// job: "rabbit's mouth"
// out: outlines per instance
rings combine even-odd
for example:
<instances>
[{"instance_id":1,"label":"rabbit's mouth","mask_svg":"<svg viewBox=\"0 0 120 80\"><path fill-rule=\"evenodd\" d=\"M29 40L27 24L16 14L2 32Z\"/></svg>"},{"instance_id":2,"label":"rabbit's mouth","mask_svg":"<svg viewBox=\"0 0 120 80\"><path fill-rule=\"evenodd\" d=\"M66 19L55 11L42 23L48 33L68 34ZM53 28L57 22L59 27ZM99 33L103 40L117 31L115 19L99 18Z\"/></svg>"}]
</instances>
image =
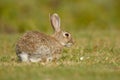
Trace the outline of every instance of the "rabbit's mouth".
<instances>
[{"instance_id":1,"label":"rabbit's mouth","mask_svg":"<svg viewBox=\"0 0 120 80\"><path fill-rule=\"evenodd\" d=\"M70 42L69 43L65 43L61 42L61 44L65 47L70 47L74 44Z\"/></svg>"},{"instance_id":2,"label":"rabbit's mouth","mask_svg":"<svg viewBox=\"0 0 120 80\"><path fill-rule=\"evenodd\" d=\"M72 43L68 43L64 45L66 47L70 47L74 44Z\"/></svg>"}]
</instances>

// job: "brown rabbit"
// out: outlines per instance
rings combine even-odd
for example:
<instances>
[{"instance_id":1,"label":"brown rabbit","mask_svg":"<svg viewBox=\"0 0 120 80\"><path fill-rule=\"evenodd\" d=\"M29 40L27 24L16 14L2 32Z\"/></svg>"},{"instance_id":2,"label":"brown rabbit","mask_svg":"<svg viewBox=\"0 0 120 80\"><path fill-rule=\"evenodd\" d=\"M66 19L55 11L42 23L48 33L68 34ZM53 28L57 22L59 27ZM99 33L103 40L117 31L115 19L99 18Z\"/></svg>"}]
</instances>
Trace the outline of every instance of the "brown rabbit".
<instances>
[{"instance_id":1,"label":"brown rabbit","mask_svg":"<svg viewBox=\"0 0 120 80\"><path fill-rule=\"evenodd\" d=\"M73 44L73 41L70 33L63 31L60 29L60 19L58 15L59 14L54 13L53 15L50 15L50 18L51 24L54 30L54 34L50 36L43 33L37 32L39 31L34 31L26 32L18 41L16 45L16 53L20 61L27 62L46 62L55 60L59 59L61 54L60 54L62 50L62 49L64 46L69 47Z\"/></svg>"}]
</instances>

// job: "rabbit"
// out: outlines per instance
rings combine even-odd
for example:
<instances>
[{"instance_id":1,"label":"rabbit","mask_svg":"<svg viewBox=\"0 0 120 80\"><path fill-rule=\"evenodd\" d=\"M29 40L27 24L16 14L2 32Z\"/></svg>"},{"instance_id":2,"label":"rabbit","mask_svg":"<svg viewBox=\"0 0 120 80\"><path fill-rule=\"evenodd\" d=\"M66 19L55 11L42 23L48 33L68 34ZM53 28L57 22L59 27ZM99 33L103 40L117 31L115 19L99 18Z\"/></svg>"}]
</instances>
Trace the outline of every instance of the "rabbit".
<instances>
[{"instance_id":1,"label":"rabbit","mask_svg":"<svg viewBox=\"0 0 120 80\"><path fill-rule=\"evenodd\" d=\"M60 25L60 19L57 13L53 13L55 14L49 15L51 24L54 31L55 32L51 35L49 35L36 31L29 31L24 34L23 35L18 41L17 40L15 51L16 49L16 55L18 56L18 60L22 62L47 62L54 61L58 60L61 56L61 52L63 49L63 47L69 47L73 45L74 43L74 42L70 33L65 31L61 30Z\"/></svg>"}]
</instances>

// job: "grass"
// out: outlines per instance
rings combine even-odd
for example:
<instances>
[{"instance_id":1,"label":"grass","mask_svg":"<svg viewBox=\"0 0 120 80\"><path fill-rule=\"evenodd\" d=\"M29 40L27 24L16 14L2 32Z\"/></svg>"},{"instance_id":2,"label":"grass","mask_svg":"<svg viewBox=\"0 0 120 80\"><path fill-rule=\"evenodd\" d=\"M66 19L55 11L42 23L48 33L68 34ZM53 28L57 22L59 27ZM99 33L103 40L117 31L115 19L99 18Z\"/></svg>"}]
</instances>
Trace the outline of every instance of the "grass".
<instances>
[{"instance_id":1,"label":"grass","mask_svg":"<svg viewBox=\"0 0 120 80\"><path fill-rule=\"evenodd\" d=\"M0 34L0 76L0 80L43 80L75 80L73 79L82 80L119 80L120 78L120 38L119 36L120 32L117 30L82 30L80 31L72 32L73 35L76 42L74 46L69 49L70 48L64 48L63 52L62 53L62 58L56 63L50 63L43 65L40 63L21 63L17 62L17 58L14 51L15 45L16 40L18 39L20 35L18 34Z\"/></svg>"}]
</instances>

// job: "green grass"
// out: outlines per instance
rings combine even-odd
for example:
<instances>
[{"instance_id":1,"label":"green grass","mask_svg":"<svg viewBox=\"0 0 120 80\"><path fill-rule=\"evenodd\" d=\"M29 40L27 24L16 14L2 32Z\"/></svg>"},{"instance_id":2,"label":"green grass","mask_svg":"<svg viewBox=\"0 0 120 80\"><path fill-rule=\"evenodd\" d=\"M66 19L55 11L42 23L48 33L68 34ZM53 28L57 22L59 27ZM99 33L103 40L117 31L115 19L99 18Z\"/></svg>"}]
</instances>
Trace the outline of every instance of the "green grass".
<instances>
[{"instance_id":1,"label":"green grass","mask_svg":"<svg viewBox=\"0 0 120 80\"><path fill-rule=\"evenodd\" d=\"M71 31L75 40L75 45L69 49L70 48L64 48L63 52L62 53L62 58L56 63L49 63L44 65L40 63L21 63L17 62L17 56L16 58L14 47L15 49L15 43L17 39L18 39L20 35L18 34L9 34L11 35L5 34L0 34L0 80L120 80L120 36L119 37L120 31L116 30L83 30L74 32Z\"/></svg>"}]
</instances>

